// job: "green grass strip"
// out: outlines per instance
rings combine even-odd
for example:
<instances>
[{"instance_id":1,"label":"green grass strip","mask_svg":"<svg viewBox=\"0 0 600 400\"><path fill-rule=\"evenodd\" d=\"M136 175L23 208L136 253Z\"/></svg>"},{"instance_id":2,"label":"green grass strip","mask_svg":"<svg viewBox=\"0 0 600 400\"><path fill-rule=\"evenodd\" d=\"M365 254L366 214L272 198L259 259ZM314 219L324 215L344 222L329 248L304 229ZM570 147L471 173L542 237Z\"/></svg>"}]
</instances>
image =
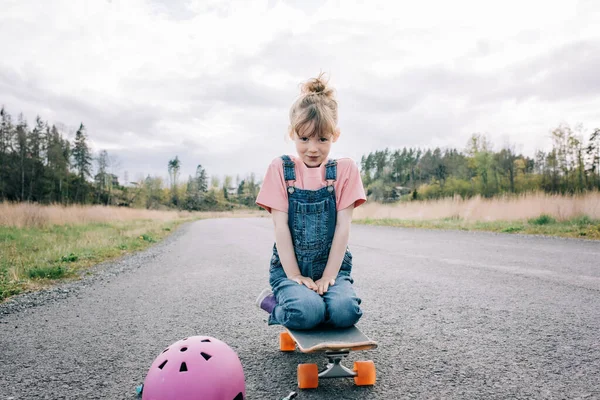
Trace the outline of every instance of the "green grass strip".
<instances>
[{"instance_id":1,"label":"green grass strip","mask_svg":"<svg viewBox=\"0 0 600 400\"><path fill-rule=\"evenodd\" d=\"M596 240L600 240L600 220L594 220L586 216L579 217L565 221L558 221L552 217L547 215L542 215L538 217L523 221L492 221L488 222L478 221L468 221L458 218L449 218L433 220L412 220L390 219L365 219L353 220L353 223L381 226L389 226L411 228L440 229L474 231L488 231L492 232L530 234L576 238L583 238Z\"/></svg>"},{"instance_id":2,"label":"green grass strip","mask_svg":"<svg viewBox=\"0 0 600 400\"><path fill-rule=\"evenodd\" d=\"M56 280L74 278L80 275L81 270L98 263L116 258L128 253L142 250L159 241L170 233L180 224L191 219L179 219L170 221L139 220L133 221L105 223L95 223L76 225L58 225L47 228L17 228L0 226L0 302L9 297L27 290L34 290L48 285Z\"/></svg>"}]
</instances>

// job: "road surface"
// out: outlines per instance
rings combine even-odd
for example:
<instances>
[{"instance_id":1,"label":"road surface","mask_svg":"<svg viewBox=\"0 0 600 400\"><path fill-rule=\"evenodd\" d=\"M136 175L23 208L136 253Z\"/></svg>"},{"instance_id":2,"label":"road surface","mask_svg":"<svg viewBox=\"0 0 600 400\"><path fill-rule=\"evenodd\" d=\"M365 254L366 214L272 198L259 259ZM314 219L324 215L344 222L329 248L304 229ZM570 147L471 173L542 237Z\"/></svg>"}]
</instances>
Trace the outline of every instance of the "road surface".
<instances>
[{"instance_id":1,"label":"road surface","mask_svg":"<svg viewBox=\"0 0 600 400\"><path fill-rule=\"evenodd\" d=\"M364 315L358 326L380 344L379 349L351 354L350 360L373 359L378 369L375 387L355 387L350 379L324 380L317 390L302 391L297 399L452 399L525 399L600 398L600 243L591 241L454 231L436 231L353 225L349 245L354 257L355 287L363 302ZM210 335L226 342L237 351L246 373L247 399L279 399L296 389L296 366L302 362L324 362L322 355L279 353L277 339L280 328L266 325L266 314L254 305L254 298L267 283L273 231L270 219L208 219L185 225L166 240L148 250L95 268L93 274L78 282L65 284L46 292L25 295L0 306L0 399L135 399L135 386L142 382L153 359L168 345L190 335Z\"/></svg>"}]
</instances>

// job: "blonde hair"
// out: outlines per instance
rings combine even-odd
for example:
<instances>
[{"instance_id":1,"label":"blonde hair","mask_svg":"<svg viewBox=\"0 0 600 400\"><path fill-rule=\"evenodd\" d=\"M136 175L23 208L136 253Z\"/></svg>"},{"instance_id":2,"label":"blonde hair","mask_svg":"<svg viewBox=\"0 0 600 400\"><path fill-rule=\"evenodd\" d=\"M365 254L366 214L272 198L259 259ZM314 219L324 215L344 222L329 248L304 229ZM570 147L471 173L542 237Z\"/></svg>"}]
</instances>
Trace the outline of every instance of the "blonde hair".
<instances>
[{"instance_id":1,"label":"blonde hair","mask_svg":"<svg viewBox=\"0 0 600 400\"><path fill-rule=\"evenodd\" d=\"M334 95L335 90L327 85L329 81L324 78L325 73L320 73L318 77L309 80L301 85L301 94L291 107L289 114L290 120L289 135L293 140L295 132L296 134L314 122L312 130L308 136L310 137L318 134L321 137L326 136L335 135L338 121L338 105Z\"/></svg>"}]
</instances>

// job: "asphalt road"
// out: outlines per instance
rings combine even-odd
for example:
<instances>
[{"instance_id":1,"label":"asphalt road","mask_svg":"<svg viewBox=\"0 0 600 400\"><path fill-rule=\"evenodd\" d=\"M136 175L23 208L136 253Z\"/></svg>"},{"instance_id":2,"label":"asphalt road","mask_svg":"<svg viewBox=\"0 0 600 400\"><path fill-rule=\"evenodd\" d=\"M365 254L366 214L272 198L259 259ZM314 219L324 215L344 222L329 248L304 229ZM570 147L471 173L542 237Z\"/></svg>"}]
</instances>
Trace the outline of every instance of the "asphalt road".
<instances>
[{"instance_id":1,"label":"asphalt road","mask_svg":"<svg viewBox=\"0 0 600 400\"><path fill-rule=\"evenodd\" d=\"M380 344L377 350L353 353L348 360L374 359L378 373L375 387L355 387L351 379L324 380L318 389L301 391L297 399L454 399L600 399L600 242L513 235L404 229L353 225L350 246L353 256L355 285L365 313L358 326ZM135 386L142 382L152 361L169 344L190 335L210 335L226 342L237 351L246 373L247 399L279 399L296 389L296 367L299 362L325 362L321 355L279 353L277 339L280 328L266 325L266 314L253 304L257 293L266 286L273 233L269 219L215 219L190 223L150 250L96 267L90 277L42 293L20 296L0 307L0 399L135 399Z\"/></svg>"}]
</instances>

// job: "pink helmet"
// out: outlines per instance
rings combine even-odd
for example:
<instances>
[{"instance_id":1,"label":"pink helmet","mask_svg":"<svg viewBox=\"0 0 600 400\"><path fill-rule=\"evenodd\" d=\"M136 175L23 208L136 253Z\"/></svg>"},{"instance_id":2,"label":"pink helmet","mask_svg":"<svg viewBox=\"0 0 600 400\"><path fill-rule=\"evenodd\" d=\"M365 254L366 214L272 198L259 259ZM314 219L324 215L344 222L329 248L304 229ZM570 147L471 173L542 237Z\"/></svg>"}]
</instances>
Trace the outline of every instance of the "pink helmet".
<instances>
[{"instance_id":1,"label":"pink helmet","mask_svg":"<svg viewBox=\"0 0 600 400\"><path fill-rule=\"evenodd\" d=\"M242 365L236 353L225 343L217 339L206 336L192 336L176 342L163 351L154 361L150 368L143 385L142 400L194 400L198 399L209 400L245 400L245 383Z\"/></svg>"}]
</instances>

